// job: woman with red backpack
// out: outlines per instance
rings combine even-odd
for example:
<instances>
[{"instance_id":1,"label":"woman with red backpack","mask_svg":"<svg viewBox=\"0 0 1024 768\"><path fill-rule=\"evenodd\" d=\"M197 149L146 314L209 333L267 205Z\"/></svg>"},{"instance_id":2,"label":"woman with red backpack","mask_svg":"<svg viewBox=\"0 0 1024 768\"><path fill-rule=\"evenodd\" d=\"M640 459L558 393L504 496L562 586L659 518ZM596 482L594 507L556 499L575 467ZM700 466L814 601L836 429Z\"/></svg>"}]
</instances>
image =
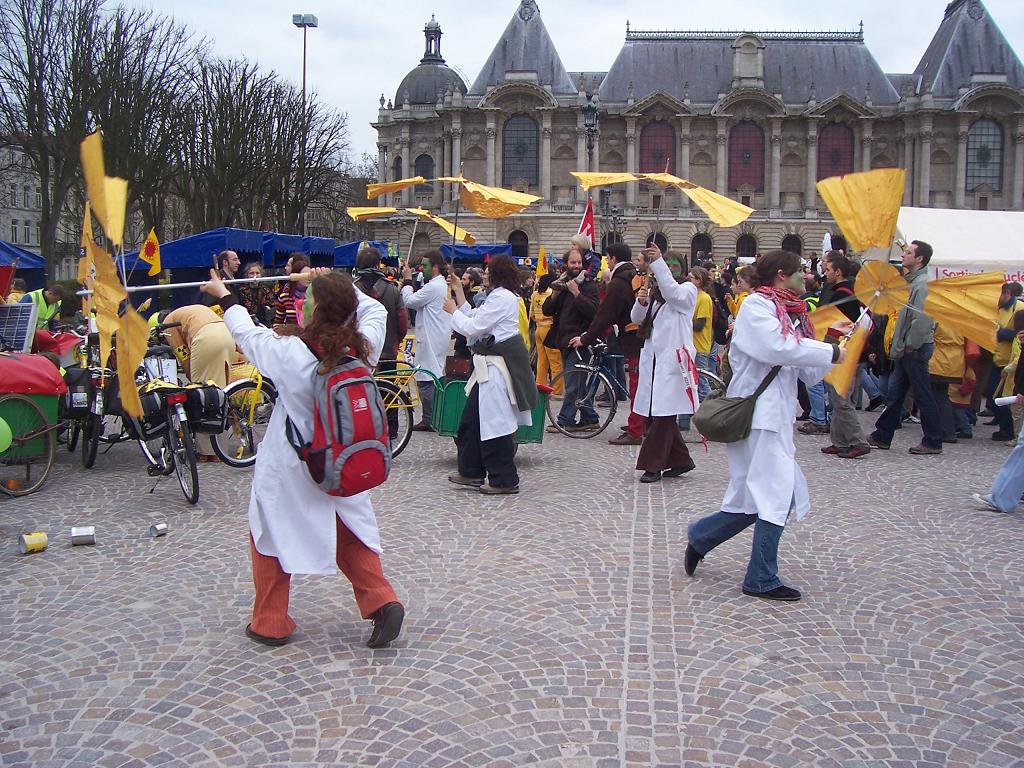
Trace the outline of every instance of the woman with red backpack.
<instances>
[{"instance_id":1,"label":"woman with red backpack","mask_svg":"<svg viewBox=\"0 0 1024 768\"><path fill-rule=\"evenodd\" d=\"M249 506L250 544L255 592L252 620L245 630L250 640L273 647L285 644L297 626L288 614L290 574L333 574L337 566L350 580L362 618L374 621L368 647L385 647L399 635L405 612L381 567L379 531L368 492L344 497L326 494L311 476L285 433L289 422L301 435L313 435L314 409L319 376L350 357L359 357L371 371L378 360L386 332L387 312L380 303L356 290L348 276L317 268L309 273L311 280L303 309L306 319L303 329L293 325L278 333L256 325L214 273L201 290L220 300L228 330L249 360L278 386L278 399L257 456Z\"/></svg>"}]
</instances>

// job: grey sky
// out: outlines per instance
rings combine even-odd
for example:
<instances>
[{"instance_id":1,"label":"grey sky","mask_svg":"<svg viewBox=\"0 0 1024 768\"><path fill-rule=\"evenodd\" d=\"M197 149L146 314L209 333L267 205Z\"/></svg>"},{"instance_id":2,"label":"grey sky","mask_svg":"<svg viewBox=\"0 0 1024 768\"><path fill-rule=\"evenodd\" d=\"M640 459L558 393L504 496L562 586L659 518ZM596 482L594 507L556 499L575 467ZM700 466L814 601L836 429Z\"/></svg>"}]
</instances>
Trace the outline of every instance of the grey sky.
<instances>
[{"instance_id":1,"label":"grey sky","mask_svg":"<svg viewBox=\"0 0 1024 768\"><path fill-rule=\"evenodd\" d=\"M353 152L376 154L374 130L368 124L376 118L380 94L391 100L403 76L418 63L423 53L423 25L434 12L443 29L442 52L448 64L459 69L470 85L519 4L519 0L428 0L365 0L361 1L293 0L289 5L271 0L221 0L213 3L196 0L149 0L137 3L171 15L211 40L218 55L245 56L297 83L301 83L302 33L291 25L291 13L314 13L321 27L309 31L307 83L332 105L348 113ZM634 29L854 30L863 19L867 45L885 72L912 72L942 19L947 0L862 0L858 3L832 1L814 4L795 0L719 0L707 3L684 3L677 0L650 0L638 5L615 0L537 0L545 23L568 71L607 71L622 45L627 18ZM1020 0L982 0L1019 56L1024 54L1024 3Z\"/></svg>"}]
</instances>

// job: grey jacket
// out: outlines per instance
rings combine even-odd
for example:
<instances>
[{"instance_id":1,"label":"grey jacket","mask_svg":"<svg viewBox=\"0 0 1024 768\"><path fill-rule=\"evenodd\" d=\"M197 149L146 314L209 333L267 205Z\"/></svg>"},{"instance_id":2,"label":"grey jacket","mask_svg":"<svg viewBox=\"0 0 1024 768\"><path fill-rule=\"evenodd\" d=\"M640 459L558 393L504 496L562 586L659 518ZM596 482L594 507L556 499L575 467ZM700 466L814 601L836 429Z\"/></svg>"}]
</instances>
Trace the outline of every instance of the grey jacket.
<instances>
[{"instance_id":1,"label":"grey jacket","mask_svg":"<svg viewBox=\"0 0 1024 768\"><path fill-rule=\"evenodd\" d=\"M906 351L919 350L923 345L934 343L935 321L923 313L924 305L928 291L928 276L926 268L922 268L906 278L910 288L908 306L903 308L897 318L889 357L894 360L901 358Z\"/></svg>"}]
</instances>

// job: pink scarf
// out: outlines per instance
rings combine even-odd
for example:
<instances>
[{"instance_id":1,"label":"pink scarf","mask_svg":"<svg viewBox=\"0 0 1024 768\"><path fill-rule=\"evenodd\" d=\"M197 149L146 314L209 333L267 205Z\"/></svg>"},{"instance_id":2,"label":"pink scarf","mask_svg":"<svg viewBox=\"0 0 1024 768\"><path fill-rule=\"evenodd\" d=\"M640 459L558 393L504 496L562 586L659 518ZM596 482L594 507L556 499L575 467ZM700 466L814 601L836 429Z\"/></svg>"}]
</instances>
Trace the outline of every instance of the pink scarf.
<instances>
[{"instance_id":1,"label":"pink scarf","mask_svg":"<svg viewBox=\"0 0 1024 768\"><path fill-rule=\"evenodd\" d=\"M779 289L763 286L754 291L770 300L776 308L776 314L781 326L783 336L792 334L800 338L815 338L813 323L809 317L806 303L795 292L787 288Z\"/></svg>"}]
</instances>

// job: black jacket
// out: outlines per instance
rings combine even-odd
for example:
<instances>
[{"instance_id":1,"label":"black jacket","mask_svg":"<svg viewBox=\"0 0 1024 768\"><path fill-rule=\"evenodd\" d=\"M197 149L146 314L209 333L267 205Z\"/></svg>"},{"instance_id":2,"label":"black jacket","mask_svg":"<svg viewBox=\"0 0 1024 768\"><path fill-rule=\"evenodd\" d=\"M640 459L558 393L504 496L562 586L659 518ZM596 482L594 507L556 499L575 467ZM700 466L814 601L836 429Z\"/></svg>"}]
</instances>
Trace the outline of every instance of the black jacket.
<instances>
[{"instance_id":1,"label":"black jacket","mask_svg":"<svg viewBox=\"0 0 1024 768\"><path fill-rule=\"evenodd\" d=\"M567 288L556 290L545 301L542 308L543 314L554 317L552 330L545 339L545 347L570 352L569 341L576 336L580 336L587 331L597 311L599 303L599 291L596 283L591 280L585 280L580 286L580 294L574 297Z\"/></svg>"}]
</instances>

